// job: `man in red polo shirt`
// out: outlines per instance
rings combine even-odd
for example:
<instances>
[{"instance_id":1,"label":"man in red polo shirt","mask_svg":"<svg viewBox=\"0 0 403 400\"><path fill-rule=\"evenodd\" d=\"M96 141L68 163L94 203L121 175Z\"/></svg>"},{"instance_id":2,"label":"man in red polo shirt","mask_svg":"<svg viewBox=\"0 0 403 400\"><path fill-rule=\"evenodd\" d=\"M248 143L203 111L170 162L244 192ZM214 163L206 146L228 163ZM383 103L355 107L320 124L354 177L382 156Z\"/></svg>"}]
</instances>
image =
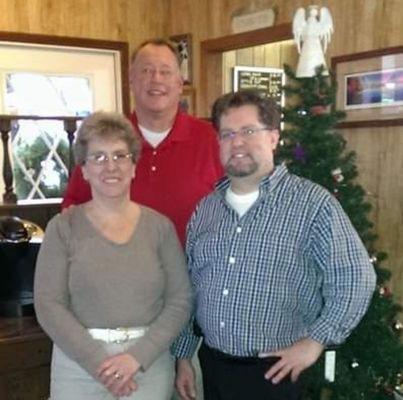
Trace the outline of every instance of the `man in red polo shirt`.
<instances>
[{"instance_id":1,"label":"man in red polo shirt","mask_svg":"<svg viewBox=\"0 0 403 400\"><path fill-rule=\"evenodd\" d=\"M130 77L131 88L136 102L136 111L131 114L132 123L142 138L143 144L141 155L136 167L136 175L131 186L131 198L139 203L150 207L169 217L175 225L179 237L184 244L186 224L198 201L212 190L215 182L222 176L223 172L219 157L216 133L210 124L179 111L178 105L183 86L183 82L180 72L179 59L175 48L167 41L160 39L145 41L136 49L131 58ZM83 178L80 167L76 167L71 176L62 205L64 207L85 202L92 198L89 186Z\"/></svg>"}]
</instances>

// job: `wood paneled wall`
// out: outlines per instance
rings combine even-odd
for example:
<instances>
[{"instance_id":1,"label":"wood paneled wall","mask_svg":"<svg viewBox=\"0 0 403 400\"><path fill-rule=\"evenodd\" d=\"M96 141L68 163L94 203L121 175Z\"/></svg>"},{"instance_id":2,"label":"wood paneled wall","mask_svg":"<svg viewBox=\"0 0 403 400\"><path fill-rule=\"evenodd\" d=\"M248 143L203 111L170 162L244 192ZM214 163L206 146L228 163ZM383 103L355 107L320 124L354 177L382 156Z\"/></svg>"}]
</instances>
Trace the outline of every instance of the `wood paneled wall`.
<instances>
[{"instance_id":1,"label":"wood paneled wall","mask_svg":"<svg viewBox=\"0 0 403 400\"><path fill-rule=\"evenodd\" d=\"M388 253L389 259L385 264L393 273L391 287L403 305L403 180L401 176L403 169L403 126L386 128L346 129L342 131L348 142L348 147L357 152L357 162L360 173L359 180L367 191L370 200L374 206L373 219L379 237L378 247ZM275 25L291 22L296 8L314 3L329 6L335 22L335 30L327 56L329 60L333 56L401 45L403 44L403 27L401 23L403 0L333 0L312 2L311 0L274 0L265 3L278 9ZM198 83L200 59L199 54L201 41L231 34L231 15L240 8L249 6L253 3L258 6L265 0L207 0L200 2L189 0L171 0L169 4L168 19L168 34L178 34L192 32L194 42L195 83Z\"/></svg>"},{"instance_id":2,"label":"wood paneled wall","mask_svg":"<svg viewBox=\"0 0 403 400\"><path fill-rule=\"evenodd\" d=\"M164 36L166 29L166 16L168 8L166 0L0 0L0 31L6 31L97 39L127 41L133 47L151 37Z\"/></svg>"}]
</instances>

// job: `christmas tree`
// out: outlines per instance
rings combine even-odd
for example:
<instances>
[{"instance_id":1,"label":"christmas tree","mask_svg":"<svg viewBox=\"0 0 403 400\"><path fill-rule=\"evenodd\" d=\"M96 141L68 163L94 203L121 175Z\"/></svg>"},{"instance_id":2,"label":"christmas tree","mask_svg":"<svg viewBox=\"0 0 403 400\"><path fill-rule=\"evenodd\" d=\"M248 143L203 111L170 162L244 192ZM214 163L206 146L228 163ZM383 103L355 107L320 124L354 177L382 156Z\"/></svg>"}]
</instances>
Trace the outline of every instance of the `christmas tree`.
<instances>
[{"instance_id":1,"label":"christmas tree","mask_svg":"<svg viewBox=\"0 0 403 400\"><path fill-rule=\"evenodd\" d=\"M326 381L324 376L325 356L306 374L307 384L306 399L317 400L324 398L331 400L372 400L393 399L393 392L403 383L403 347L400 336L403 331L402 323L398 319L398 312L402 309L395 301L387 283L391 273L381 265L386 260L386 254L376 250L375 245L376 236L369 218L371 206L366 200L366 192L355 180L358 174L355 162L356 156L354 152L346 151L346 143L341 134L335 131L336 124L344 118L344 113L336 110L334 106L335 102L336 84L333 78L322 75L323 67L318 68L315 76L308 78L297 78L290 66L284 66L289 83L283 88L288 104L283 110L285 127L282 132L282 140L278 155L279 161L286 162L290 171L320 184L328 189L339 201L365 244L377 274L377 288L367 313L361 322L344 344L334 348L336 356L334 382Z\"/></svg>"}]
</instances>

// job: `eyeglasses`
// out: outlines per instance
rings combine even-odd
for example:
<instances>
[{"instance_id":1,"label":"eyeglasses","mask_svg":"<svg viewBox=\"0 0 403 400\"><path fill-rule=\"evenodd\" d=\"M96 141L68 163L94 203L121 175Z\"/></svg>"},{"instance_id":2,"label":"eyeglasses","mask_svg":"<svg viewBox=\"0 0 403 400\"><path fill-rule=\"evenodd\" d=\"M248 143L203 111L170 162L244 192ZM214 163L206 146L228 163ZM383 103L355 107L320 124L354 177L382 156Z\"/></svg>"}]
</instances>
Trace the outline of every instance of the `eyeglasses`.
<instances>
[{"instance_id":1,"label":"eyeglasses","mask_svg":"<svg viewBox=\"0 0 403 400\"><path fill-rule=\"evenodd\" d=\"M268 127L252 127L250 128L244 128L234 131L227 130L223 130L219 132L219 136L220 140L225 141L229 141L235 138L236 135L238 135L245 140L247 140L258 132L270 130L270 128Z\"/></svg>"},{"instance_id":2,"label":"eyeglasses","mask_svg":"<svg viewBox=\"0 0 403 400\"><path fill-rule=\"evenodd\" d=\"M96 165L106 165L109 160L111 160L115 163L119 165L122 165L126 163L130 160L132 160L132 153L118 153L110 155L108 155L104 153L94 153L96 154L91 154L86 157L86 161L90 162Z\"/></svg>"},{"instance_id":3,"label":"eyeglasses","mask_svg":"<svg viewBox=\"0 0 403 400\"><path fill-rule=\"evenodd\" d=\"M154 75L158 73L163 79L169 79L175 74L174 70L167 68L165 68L157 69L149 66L145 66L140 70L141 74L145 77L153 77Z\"/></svg>"}]
</instances>

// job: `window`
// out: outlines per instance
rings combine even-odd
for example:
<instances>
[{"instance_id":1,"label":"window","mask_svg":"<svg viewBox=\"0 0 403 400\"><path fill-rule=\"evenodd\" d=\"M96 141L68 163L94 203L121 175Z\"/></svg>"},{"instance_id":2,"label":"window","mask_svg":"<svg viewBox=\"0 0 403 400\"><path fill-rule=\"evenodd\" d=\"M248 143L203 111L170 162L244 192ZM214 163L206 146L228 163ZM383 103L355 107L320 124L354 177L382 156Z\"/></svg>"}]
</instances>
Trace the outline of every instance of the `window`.
<instances>
[{"instance_id":1,"label":"window","mask_svg":"<svg viewBox=\"0 0 403 400\"><path fill-rule=\"evenodd\" d=\"M17 120L12 124L11 144L15 185L15 192L20 202L25 202L40 199L61 198L68 180L68 167L69 160L68 141L61 122L57 121L37 120ZM6 114L49 116L87 116L93 109L93 90L90 77L51 75L35 73L15 72L5 74L6 88L4 99Z\"/></svg>"},{"instance_id":2,"label":"window","mask_svg":"<svg viewBox=\"0 0 403 400\"><path fill-rule=\"evenodd\" d=\"M60 117L73 116L85 116L95 110L122 111L127 105L126 92L123 96L124 81L122 74L128 72L121 67L125 64L121 59L127 60L127 43L123 48L124 53L122 57L121 42L102 42L85 40L86 48L68 46L42 45L23 43L0 42L0 114L27 116ZM67 137L62 120L48 120L20 119L16 118L13 122L9 142L14 181L14 190L17 195L18 203L30 203L40 201L60 201L68 179L69 151ZM4 193L4 183L0 177L0 192ZM117 50L108 49L115 43L119 45ZM55 38L55 40L65 42L68 38ZM96 44L95 48L89 48L89 42ZM106 49L100 47L102 43L106 43ZM1 148L0 161L2 157Z\"/></svg>"}]
</instances>

